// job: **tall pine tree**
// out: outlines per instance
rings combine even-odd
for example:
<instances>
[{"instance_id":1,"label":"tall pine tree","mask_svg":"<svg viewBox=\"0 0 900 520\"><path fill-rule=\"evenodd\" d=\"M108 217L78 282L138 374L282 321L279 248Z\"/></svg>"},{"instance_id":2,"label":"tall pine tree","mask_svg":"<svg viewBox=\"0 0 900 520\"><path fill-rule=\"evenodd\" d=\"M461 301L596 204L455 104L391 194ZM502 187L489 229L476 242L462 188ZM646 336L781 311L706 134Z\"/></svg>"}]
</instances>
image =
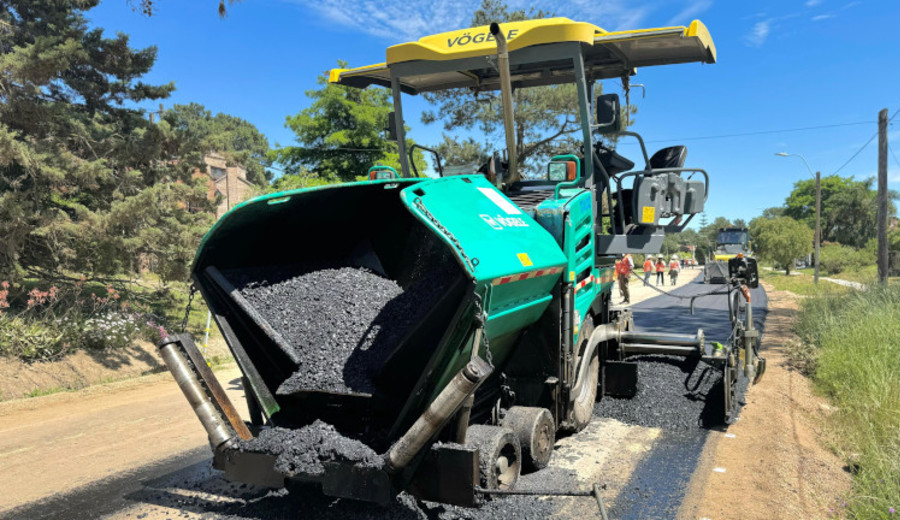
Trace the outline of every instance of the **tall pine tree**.
<instances>
[{"instance_id":1,"label":"tall pine tree","mask_svg":"<svg viewBox=\"0 0 900 520\"><path fill-rule=\"evenodd\" d=\"M211 221L208 213L190 211L208 204L201 183L191 179L194 165L165 155L167 136L137 108L141 101L167 98L174 85L148 85L139 79L154 66L156 48L131 49L127 34L106 37L102 29L89 29L83 13L96 6L99 0L1 0L0 5L0 279L29 276L52 277L73 271L91 276L133 271L140 260L148 260L164 278L183 278L198 238Z\"/></svg>"}]
</instances>

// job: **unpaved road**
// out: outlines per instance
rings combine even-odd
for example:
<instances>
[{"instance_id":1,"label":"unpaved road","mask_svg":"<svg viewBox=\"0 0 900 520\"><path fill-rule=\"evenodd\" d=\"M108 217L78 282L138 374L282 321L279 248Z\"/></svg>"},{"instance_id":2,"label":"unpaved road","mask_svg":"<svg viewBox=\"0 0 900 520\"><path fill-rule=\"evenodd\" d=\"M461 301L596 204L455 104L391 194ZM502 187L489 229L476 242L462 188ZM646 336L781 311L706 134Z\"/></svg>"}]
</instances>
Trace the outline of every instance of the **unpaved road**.
<instances>
[{"instance_id":1,"label":"unpaved road","mask_svg":"<svg viewBox=\"0 0 900 520\"><path fill-rule=\"evenodd\" d=\"M210 465L210 455L203 430L167 373L148 378L39 399L0 404L0 517L14 518L206 518L542 518L551 514L563 518L596 518L596 507L590 499L576 498L544 500L506 499L474 513L403 501L386 510L367 505L324 498L306 488L277 493L227 483ZM709 486L691 483L695 473L707 473L723 431L701 428L667 430L665 420L658 427L637 425L635 421L598 417L584 433L559 440L551 468L522 478L522 488L584 488L601 481L613 518L674 518L688 495L702 496ZM721 327L728 329L727 314L715 297L697 304L698 313L691 317L683 302L662 297L639 303L657 293L645 290L631 296L639 327L649 330L674 329L692 333L702 321L709 338L722 338ZM219 370L217 374L240 409L244 403L236 369ZM691 282L684 276L678 292L707 292L711 287ZM728 518L720 513L708 518ZM698 518L692 512L683 518ZM651 378L643 384L657 384Z\"/></svg>"}]
</instances>

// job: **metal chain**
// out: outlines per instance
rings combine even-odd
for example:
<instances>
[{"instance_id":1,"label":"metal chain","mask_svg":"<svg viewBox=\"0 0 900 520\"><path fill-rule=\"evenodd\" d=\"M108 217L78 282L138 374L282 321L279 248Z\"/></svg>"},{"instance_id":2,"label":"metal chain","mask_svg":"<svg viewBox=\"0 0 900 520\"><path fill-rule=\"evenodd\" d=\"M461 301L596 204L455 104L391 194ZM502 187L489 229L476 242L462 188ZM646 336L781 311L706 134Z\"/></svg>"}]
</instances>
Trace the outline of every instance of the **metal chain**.
<instances>
[{"instance_id":1,"label":"metal chain","mask_svg":"<svg viewBox=\"0 0 900 520\"><path fill-rule=\"evenodd\" d=\"M192 282L190 289L188 300L185 310L184 316L181 325L181 331L183 334L186 330L193 300L197 290L196 286Z\"/></svg>"},{"instance_id":2,"label":"metal chain","mask_svg":"<svg viewBox=\"0 0 900 520\"><path fill-rule=\"evenodd\" d=\"M479 325L482 332L482 349L485 354L484 356L489 365L493 366L492 355L488 338L486 332L486 324L485 313L482 302L483 302L483 297L476 292L474 303L476 315L476 321Z\"/></svg>"},{"instance_id":3,"label":"metal chain","mask_svg":"<svg viewBox=\"0 0 900 520\"><path fill-rule=\"evenodd\" d=\"M425 207L420 197L417 197L414 201L414 205L425 215L440 232L447 236L454 246L459 252L460 255L466 263L473 271L478 264L477 258L471 259L467 256L458 239L429 212Z\"/></svg>"}]
</instances>

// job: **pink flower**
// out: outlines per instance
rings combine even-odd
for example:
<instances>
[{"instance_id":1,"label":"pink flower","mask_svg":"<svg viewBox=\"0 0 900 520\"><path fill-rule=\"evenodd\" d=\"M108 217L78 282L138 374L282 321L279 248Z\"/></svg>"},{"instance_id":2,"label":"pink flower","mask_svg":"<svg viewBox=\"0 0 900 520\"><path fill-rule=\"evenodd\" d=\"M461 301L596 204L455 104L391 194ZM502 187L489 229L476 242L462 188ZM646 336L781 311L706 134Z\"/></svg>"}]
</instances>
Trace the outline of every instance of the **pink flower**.
<instances>
[{"instance_id":1,"label":"pink flower","mask_svg":"<svg viewBox=\"0 0 900 520\"><path fill-rule=\"evenodd\" d=\"M1 282L0 283L0 287L1 287L6 290L7 289L9 289L10 285L8 281L3 281Z\"/></svg>"},{"instance_id":2,"label":"pink flower","mask_svg":"<svg viewBox=\"0 0 900 520\"><path fill-rule=\"evenodd\" d=\"M888 510L889 514L893 515L893 514L897 513L896 512L895 508L891 507Z\"/></svg>"}]
</instances>

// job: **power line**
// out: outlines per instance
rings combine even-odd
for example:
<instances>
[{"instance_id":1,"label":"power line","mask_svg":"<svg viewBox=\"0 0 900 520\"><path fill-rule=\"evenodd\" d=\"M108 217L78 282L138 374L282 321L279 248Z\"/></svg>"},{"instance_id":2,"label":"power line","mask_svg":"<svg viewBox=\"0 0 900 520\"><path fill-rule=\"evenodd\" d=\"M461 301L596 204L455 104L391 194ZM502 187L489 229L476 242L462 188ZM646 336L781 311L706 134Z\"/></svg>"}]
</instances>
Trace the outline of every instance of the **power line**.
<instances>
[{"instance_id":1,"label":"power line","mask_svg":"<svg viewBox=\"0 0 900 520\"><path fill-rule=\"evenodd\" d=\"M872 121L860 121L858 122L852 122L793 128L765 130L741 133L724 134L705 136L699 136L679 138L648 140L647 143L692 141L753 136L815 130L842 127L872 124Z\"/></svg>"},{"instance_id":2,"label":"power line","mask_svg":"<svg viewBox=\"0 0 900 520\"><path fill-rule=\"evenodd\" d=\"M893 149L890 145L890 143L888 143L888 148L894 160L898 167L899 169L900 167L900 161L894 153Z\"/></svg>"},{"instance_id":3,"label":"power line","mask_svg":"<svg viewBox=\"0 0 900 520\"><path fill-rule=\"evenodd\" d=\"M840 167L831 174L835 175L841 171L845 167L851 163L878 135L877 131L867 142L862 145L859 150L855 153ZM888 123L890 123L900 112L899 108L894 114L894 115L889 118Z\"/></svg>"}]
</instances>

